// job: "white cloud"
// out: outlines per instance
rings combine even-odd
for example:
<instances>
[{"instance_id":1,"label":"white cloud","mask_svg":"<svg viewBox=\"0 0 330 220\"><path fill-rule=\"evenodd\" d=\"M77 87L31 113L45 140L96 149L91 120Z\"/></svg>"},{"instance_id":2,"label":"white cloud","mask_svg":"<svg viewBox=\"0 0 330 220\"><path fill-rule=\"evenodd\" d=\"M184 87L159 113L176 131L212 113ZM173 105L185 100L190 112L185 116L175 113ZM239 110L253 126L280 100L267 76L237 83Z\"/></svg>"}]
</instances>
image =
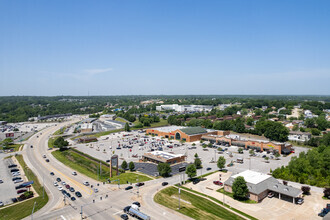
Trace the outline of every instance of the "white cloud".
<instances>
[{"instance_id":1,"label":"white cloud","mask_svg":"<svg viewBox=\"0 0 330 220\"><path fill-rule=\"evenodd\" d=\"M83 71L91 75L95 75L96 74L108 72L114 70L111 68L105 68L101 69L87 69Z\"/></svg>"}]
</instances>

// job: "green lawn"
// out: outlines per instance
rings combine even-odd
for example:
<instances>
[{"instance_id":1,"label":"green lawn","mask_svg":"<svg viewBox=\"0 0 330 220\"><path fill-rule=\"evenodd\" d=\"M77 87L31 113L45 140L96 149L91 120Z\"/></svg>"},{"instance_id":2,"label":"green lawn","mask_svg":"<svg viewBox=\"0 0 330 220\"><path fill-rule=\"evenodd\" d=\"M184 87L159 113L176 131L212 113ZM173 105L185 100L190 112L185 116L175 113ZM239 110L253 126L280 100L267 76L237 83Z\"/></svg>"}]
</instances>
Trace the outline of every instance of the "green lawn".
<instances>
[{"instance_id":1,"label":"green lawn","mask_svg":"<svg viewBox=\"0 0 330 220\"><path fill-rule=\"evenodd\" d=\"M130 183L143 182L147 181L152 180L150 177L133 172L124 172L126 173L122 173L118 176L115 176L111 178L112 184L118 184L118 182L117 181L113 182L113 180L118 180L119 178L120 184L127 184L127 180Z\"/></svg>"},{"instance_id":2,"label":"green lawn","mask_svg":"<svg viewBox=\"0 0 330 220\"><path fill-rule=\"evenodd\" d=\"M226 207L248 218L249 219L253 220L257 220L257 218L254 218L254 217L247 214L243 212L232 207L225 203L225 204L221 201L219 201L219 200L215 198L199 192L188 188L183 186L180 187L186 190L200 195L208 198L216 202L217 203L218 203L225 206Z\"/></svg>"},{"instance_id":3,"label":"green lawn","mask_svg":"<svg viewBox=\"0 0 330 220\"><path fill-rule=\"evenodd\" d=\"M160 119L160 122L152 123L151 126L147 127L143 127L145 128L154 127L159 127L168 125L168 121L163 119Z\"/></svg>"},{"instance_id":4,"label":"green lawn","mask_svg":"<svg viewBox=\"0 0 330 220\"><path fill-rule=\"evenodd\" d=\"M99 160L81 152L73 149L67 150L62 152L58 150L53 152L52 153L54 157L67 166L91 178L105 182L109 179L110 175L109 165L103 161L101 161L101 170L102 168L100 179L99 179L98 175L100 164L100 160ZM114 177L110 180L115 180L119 179L121 184L126 184L126 180L133 183L136 183L137 176L139 179L139 181L146 181L152 179L144 175L140 175L137 173L132 173L124 173ZM119 182L112 182L112 184L116 184Z\"/></svg>"},{"instance_id":5,"label":"green lawn","mask_svg":"<svg viewBox=\"0 0 330 220\"><path fill-rule=\"evenodd\" d=\"M57 138L49 138L48 142L48 146L49 148L53 148L54 147L54 143L56 139Z\"/></svg>"},{"instance_id":6,"label":"green lawn","mask_svg":"<svg viewBox=\"0 0 330 220\"><path fill-rule=\"evenodd\" d=\"M44 198L43 197L43 188L42 186L33 172L27 167L25 163L22 155L17 155L16 157L20 164L23 168L26 175L29 181L34 181L33 187L39 195L39 197L23 202L21 202L17 204L0 210L0 219L13 220L17 220L22 219L30 215L34 205L34 202L36 202L35 208L35 212L36 212L42 208L48 201L48 196L46 192Z\"/></svg>"},{"instance_id":7,"label":"green lawn","mask_svg":"<svg viewBox=\"0 0 330 220\"><path fill-rule=\"evenodd\" d=\"M121 118L118 117L114 120L116 121L123 122L123 123L127 123L127 121Z\"/></svg>"},{"instance_id":8,"label":"green lawn","mask_svg":"<svg viewBox=\"0 0 330 220\"><path fill-rule=\"evenodd\" d=\"M54 132L54 135L59 135L63 134L65 129L67 128L65 127L62 128Z\"/></svg>"},{"instance_id":9,"label":"green lawn","mask_svg":"<svg viewBox=\"0 0 330 220\"><path fill-rule=\"evenodd\" d=\"M156 202L173 210L177 211L194 219L206 220L225 219L231 220L234 219L244 219L209 200L193 194L185 191L181 189L181 207L178 211L178 188L173 187L169 187L162 190L155 195L154 200Z\"/></svg>"},{"instance_id":10,"label":"green lawn","mask_svg":"<svg viewBox=\"0 0 330 220\"><path fill-rule=\"evenodd\" d=\"M13 152L15 152L19 150L19 148L23 145L21 144L11 144L7 147L3 147L3 150L6 150L13 149Z\"/></svg>"},{"instance_id":11,"label":"green lawn","mask_svg":"<svg viewBox=\"0 0 330 220\"><path fill-rule=\"evenodd\" d=\"M233 193L227 192L222 188L221 188L216 191L224 194L234 199ZM247 199L245 200L236 200L244 203L254 204L259 203L253 200Z\"/></svg>"}]
</instances>

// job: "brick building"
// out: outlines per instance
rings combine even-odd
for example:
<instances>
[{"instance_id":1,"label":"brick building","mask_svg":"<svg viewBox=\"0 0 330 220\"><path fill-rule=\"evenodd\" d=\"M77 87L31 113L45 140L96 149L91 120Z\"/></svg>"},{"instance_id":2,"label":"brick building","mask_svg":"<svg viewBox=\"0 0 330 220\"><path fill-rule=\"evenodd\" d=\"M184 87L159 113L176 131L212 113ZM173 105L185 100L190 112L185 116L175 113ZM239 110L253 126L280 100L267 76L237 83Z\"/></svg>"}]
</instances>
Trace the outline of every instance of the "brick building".
<instances>
[{"instance_id":1,"label":"brick building","mask_svg":"<svg viewBox=\"0 0 330 220\"><path fill-rule=\"evenodd\" d=\"M153 151L155 152L146 153L142 156L142 160L145 161L147 161L158 164L160 163L164 163L173 164L184 162L186 160L186 156L182 154L173 154L162 151Z\"/></svg>"}]
</instances>

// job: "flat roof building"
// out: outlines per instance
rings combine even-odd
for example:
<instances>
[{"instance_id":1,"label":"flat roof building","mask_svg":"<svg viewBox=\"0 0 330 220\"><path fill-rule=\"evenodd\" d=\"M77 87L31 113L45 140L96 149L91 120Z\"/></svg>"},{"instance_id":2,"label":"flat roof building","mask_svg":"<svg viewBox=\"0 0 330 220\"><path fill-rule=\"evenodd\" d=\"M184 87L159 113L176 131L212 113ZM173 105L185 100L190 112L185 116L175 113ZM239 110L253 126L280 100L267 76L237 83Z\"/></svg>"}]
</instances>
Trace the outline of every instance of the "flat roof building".
<instances>
[{"instance_id":1,"label":"flat roof building","mask_svg":"<svg viewBox=\"0 0 330 220\"><path fill-rule=\"evenodd\" d=\"M142 155L142 160L152 162L157 164L162 163L174 164L184 162L186 158L186 156L182 154L173 154L162 151L155 151L148 153L144 153L143 157Z\"/></svg>"},{"instance_id":2,"label":"flat roof building","mask_svg":"<svg viewBox=\"0 0 330 220\"><path fill-rule=\"evenodd\" d=\"M209 129L207 129L200 127L193 127L173 126L166 126L168 127L153 128L145 130L147 134L161 137L170 138L168 139L182 140L188 142L200 141L203 134L218 134L218 131Z\"/></svg>"}]
</instances>

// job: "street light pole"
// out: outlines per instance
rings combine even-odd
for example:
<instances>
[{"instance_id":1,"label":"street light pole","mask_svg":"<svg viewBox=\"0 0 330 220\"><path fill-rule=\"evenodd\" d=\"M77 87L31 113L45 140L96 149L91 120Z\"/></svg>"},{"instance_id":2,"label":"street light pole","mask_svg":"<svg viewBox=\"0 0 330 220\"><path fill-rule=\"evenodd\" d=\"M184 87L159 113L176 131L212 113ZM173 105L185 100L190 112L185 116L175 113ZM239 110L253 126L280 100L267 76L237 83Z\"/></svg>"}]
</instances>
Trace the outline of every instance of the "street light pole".
<instances>
[{"instance_id":1,"label":"street light pole","mask_svg":"<svg viewBox=\"0 0 330 220\"><path fill-rule=\"evenodd\" d=\"M180 209L180 198L181 190L179 186L179 188L179 211Z\"/></svg>"},{"instance_id":2,"label":"street light pole","mask_svg":"<svg viewBox=\"0 0 330 220\"><path fill-rule=\"evenodd\" d=\"M33 209L31 215L31 220L33 220L33 215L36 203L36 200L34 203Z\"/></svg>"},{"instance_id":3,"label":"street light pole","mask_svg":"<svg viewBox=\"0 0 330 220\"><path fill-rule=\"evenodd\" d=\"M43 200L44 198L44 173L43 175Z\"/></svg>"}]
</instances>

